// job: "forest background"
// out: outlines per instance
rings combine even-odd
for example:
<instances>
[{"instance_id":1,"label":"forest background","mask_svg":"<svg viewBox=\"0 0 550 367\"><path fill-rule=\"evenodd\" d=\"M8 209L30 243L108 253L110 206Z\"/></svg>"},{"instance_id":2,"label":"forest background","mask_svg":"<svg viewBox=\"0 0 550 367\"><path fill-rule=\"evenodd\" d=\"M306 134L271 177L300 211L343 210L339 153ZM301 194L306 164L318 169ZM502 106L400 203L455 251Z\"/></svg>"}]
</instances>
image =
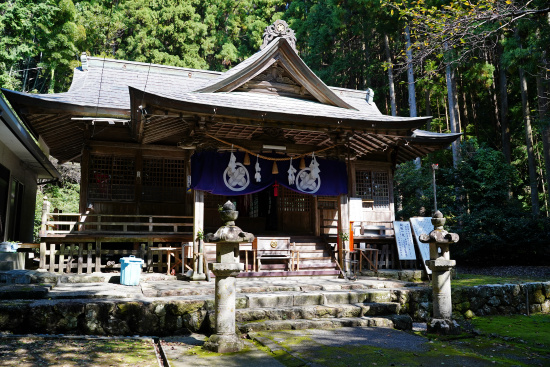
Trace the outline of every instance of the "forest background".
<instances>
[{"instance_id":1,"label":"forest background","mask_svg":"<svg viewBox=\"0 0 550 367\"><path fill-rule=\"evenodd\" d=\"M431 215L433 206L432 164L439 164L436 171L438 208L444 213L452 230L461 234L461 241L452 255L471 264L547 264L550 257L549 183L550 179L550 119L549 115L550 71L550 21L549 6L547 0L455 0L390 1L386 0L184 0L6 0L0 3L0 87L32 93L64 92L70 87L73 68L80 66L79 56L84 51L93 56L210 70L228 70L259 50L265 27L277 19L284 19L296 33L298 51L308 66L328 85L363 90L371 87L375 92L375 102L383 113L402 116L434 116L426 129L439 132L463 132L462 139L449 149L415 162L400 165L395 173L396 218L403 219L418 215ZM55 206L76 213L79 177L71 166L63 168L65 178L58 185L41 185L37 203L46 192Z\"/></svg>"}]
</instances>

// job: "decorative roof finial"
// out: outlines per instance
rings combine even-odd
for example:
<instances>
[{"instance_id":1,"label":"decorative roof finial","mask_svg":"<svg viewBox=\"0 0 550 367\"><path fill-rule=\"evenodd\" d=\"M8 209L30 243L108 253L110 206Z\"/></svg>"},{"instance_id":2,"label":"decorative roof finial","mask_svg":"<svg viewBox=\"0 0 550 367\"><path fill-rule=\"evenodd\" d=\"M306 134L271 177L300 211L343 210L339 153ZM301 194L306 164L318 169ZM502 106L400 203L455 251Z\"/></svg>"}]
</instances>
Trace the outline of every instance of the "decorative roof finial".
<instances>
[{"instance_id":1,"label":"decorative roof finial","mask_svg":"<svg viewBox=\"0 0 550 367\"><path fill-rule=\"evenodd\" d=\"M280 37L285 38L289 43L292 48L297 52L296 45L296 38L293 30L289 28L288 24L282 20L276 20L273 24L268 26L265 30L263 36L263 43L260 48L262 51L273 39Z\"/></svg>"}]
</instances>

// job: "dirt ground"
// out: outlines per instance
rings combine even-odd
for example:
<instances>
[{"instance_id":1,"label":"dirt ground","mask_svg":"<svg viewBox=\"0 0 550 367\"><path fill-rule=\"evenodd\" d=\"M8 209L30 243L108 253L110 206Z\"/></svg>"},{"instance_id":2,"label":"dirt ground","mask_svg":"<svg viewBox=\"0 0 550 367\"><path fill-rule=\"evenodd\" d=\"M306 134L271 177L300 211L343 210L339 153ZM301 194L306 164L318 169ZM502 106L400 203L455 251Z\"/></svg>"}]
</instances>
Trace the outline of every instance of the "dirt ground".
<instances>
[{"instance_id":1,"label":"dirt ground","mask_svg":"<svg viewBox=\"0 0 550 367\"><path fill-rule=\"evenodd\" d=\"M40 366L79 367L114 366L159 367L152 339L119 339L111 338L105 339L83 338L59 338L51 337L45 338L29 336L20 338L10 337L0 337L0 365L7 367L13 366L22 367Z\"/></svg>"}]
</instances>

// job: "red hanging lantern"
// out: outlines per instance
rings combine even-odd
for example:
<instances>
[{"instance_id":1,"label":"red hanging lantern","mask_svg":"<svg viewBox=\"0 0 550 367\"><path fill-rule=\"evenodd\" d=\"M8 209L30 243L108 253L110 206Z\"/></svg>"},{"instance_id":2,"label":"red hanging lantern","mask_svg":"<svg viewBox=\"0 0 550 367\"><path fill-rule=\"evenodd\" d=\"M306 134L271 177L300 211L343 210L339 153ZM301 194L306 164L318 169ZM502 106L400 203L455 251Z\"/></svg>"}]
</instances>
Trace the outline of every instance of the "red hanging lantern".
<instances>
[{"instance_id":1,"label":"red hanging lantern","mask_svg":"<svg viewBox=\"0 0 550 367\"><path fill-rule=\"evenodd\" d=\"M278 193L279 185L276 181L273 185L274 193L274 197L278 197Z\"/></svg>"}]
</instances>

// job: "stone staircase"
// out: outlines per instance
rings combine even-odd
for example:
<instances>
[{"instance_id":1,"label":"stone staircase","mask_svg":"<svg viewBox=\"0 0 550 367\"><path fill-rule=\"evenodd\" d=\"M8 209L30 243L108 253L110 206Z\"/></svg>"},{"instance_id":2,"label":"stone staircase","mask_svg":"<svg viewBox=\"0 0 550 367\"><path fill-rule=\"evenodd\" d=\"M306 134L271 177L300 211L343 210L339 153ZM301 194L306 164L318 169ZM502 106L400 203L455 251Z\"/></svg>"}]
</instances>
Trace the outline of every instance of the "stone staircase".
<instances>
[{"instance_id":1,"label":"stone staircase","mask_svg":"<svg viewBox=\"0 0 550 367\"><path fill-rule=\"evenodd\" d=\"M29 271L17 275L18 280L27 284L19 284L14 277L10 283L0 287L0 332L135 335L178 335L188 331L209 334L214 331L214 282L195 282L177 281L174 277L143 273L140 286L131 287L118 284L117 274L64 275ZM241 333L246 333L264 330L274 330L360 326L395 328L407 330L412 327L412 315L416 320L425 319L429 305L427 289L408 282L367 278L353 282L342 279L322 277L314 278L246 278L237 280L236 299L236 323Z\"/></svg>"},{"instance_id":2,"label":"stone staircase","mask_svg":"<svg viewBox=\"0 0 550 367\"><path fill-rule=\"evenodd\" d=\"M238 276L243 277L285 276L338 276L340 273L335 262L331 258L330 250L323 238L314 236L290 236L290 242L295 244L295 249L299 254L299 261L294 271L289 271L286 260L273 260L262 264L262 271L255 272L251 271L242 273ZM205 257L209 263L215 262L215 244L206 244L204 249ZM248 266L252 271L252 264ZM240 262L244 262L242 258Z\"/></svg>"},{"instance_id":3,"label":"stone staircase","mask_svg":"<svg viewBox=\"0 0 550 367\"><path fill-rule=\"evenodd\" d=\"M303 292L276 292L252 294L245 295L246 301L237 302L236 320L239 330L244 333L268 330L282 330L316 328L331 328L349 326L391 327L409 331L412 327L412 318L407 314L402 314L405 310L402 304L401 291L372 289L342 289L330 291L323 290Z\"/></svg>"}]
</instances>

